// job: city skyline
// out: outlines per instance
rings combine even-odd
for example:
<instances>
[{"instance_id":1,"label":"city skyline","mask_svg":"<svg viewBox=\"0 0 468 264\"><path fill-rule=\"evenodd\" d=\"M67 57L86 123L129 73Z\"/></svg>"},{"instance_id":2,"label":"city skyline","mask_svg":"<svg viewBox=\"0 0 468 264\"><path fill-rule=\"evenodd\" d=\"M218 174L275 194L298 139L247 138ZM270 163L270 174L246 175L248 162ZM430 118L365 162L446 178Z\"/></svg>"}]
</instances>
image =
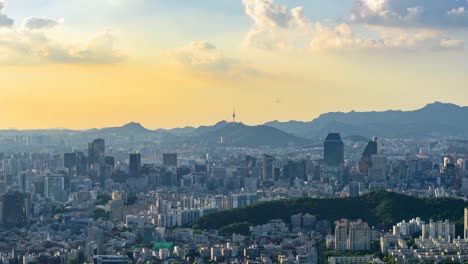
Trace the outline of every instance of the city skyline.
<instances>
[{"instance_id":1,"label":"city skyline","mask_svg":"<svg viewBox=\"0 0 468 264\"><path fill-rule=\"evenodd\" d=\"M259 124L273 120L310 120L322 113L338 111L379 111L389 109L412 110L434 101L452 102L461 105L468 105L468 91L459 87L466 82L467 54L465 49L468 3L454 0L443 1L357 0L306 1L278 0L194 1L189 2L129 0L71 1L46 0L32 2L27 0L9 1L0 1L0 84L3 92L0 101L2 115L1 128L29 129L63 127L74 129L116 126L135 121L151 128L168 128L212 124L229 116L234 105L240 121L249 124Z\"/></svg>"}]
</instances>

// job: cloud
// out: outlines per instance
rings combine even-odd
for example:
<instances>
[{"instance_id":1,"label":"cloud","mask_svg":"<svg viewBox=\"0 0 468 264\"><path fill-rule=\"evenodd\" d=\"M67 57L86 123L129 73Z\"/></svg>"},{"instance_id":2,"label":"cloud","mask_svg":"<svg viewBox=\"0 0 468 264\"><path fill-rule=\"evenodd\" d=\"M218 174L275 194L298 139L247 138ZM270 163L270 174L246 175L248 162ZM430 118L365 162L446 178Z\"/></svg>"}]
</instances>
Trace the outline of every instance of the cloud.
<instances>
[{"instance_id":1,"label":"cloud","mask_svg":"<svg viewBox=\"0 0 468 264\"><path fill-rule=\"evenodd\" d=\"M353 22L393 27L409 27L432 28L449 28L464 27L468 26L468 15L465 11L468 7L468 1L464 0L356 0L351 9L350 17Z\"/></svg>"},{"instance_id":2,"label":"cloud","mask_svg":"<svg viewBox=\"0 0 468 264\"><path fill-rule=\"evenodd\" d=\"M235 62L235 60L227 57L219 50L216 47L216 46L206 41L197 41L184 46L175 48L168 51L168 55L177 62L185 66L201 70L207 70L214 71L225 70L231 67Z\"/></svg>"},{"instance_id":3,"label":"cloud","mask_svg":"<svg viewBox=\"0 0 468 264\"><path fill-rule=\"evenodd\" d=\"M0 24L0 28L5 27L9 27L13 26L14 22L14 20L10 18L6 15L2 13L1 13L3 10L5 6L5 4L3 0L0 0Z\"/></svg>"},{"instance_id":4,"label":"cloud","mask_svg":"<svg viewBox=\"0 0 468 264\"><path fill-rule=\"evenodd\" d=\"M350 50L404 50L408 51L460 49L464 48L464 41L450 38L445 36L440 31L422 30L407 30L397 29L380 31L380 36L376 38L366 38L359 36L354 32L349 24L344 23L334 26L327 26L317 22L315 26L314 36L310 44L310 48L315 51L326 50L333 50L337 51Z\"/></svg>"},{"instance_id":5,"label":"cloud","mask_svg":"<svg viewBox=\"0 0 468 264\"><path fill-rule=\"evenodd\" d=\"M36 17L31 17L24 19L22 24L22 28L26 30L39 30L50 29L64 23L64 19L55 20L50 18Z\"/></svg>"},{"instance_id":6,"label":"cloud","mask_svg":"<svg viewBox=\"0 0 468 264\"><path fill-rule=\"evenodd\" d=\"M22 63L31 62L35 62L46 61L56 63L116 63L126 58L114 48L115 37L111 31L107 30L96 34L83 44L78 44L66 45L59 42L48 37L44 32L35 30L24 30L8 29L10 30L0 32L0 62L7 63L16 63L20 60Z\"/></svg>"},{"instance_id":7,"label":"cloud","mask_svg":"<svg viewBox=\"0 0 468 264\"><path fill-rule=\"evenodd\" d=\"M276 4L273 0L242 0L245 7L245 13L253 20L254 24L248 33L245 40L245 46L263 49L269 49L284 48L290 46L294 40L302 37L308 33L311 25L307 18L304 16L302 7L297 7L290 9L288 7Z\"/></svg>"}]
</instances>

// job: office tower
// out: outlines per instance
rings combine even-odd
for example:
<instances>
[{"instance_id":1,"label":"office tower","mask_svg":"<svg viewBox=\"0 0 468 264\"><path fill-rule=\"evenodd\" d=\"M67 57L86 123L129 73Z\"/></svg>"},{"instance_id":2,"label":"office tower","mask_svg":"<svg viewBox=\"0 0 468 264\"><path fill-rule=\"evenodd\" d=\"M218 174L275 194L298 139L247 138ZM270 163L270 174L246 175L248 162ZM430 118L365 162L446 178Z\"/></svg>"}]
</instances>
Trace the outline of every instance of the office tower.
<instances>
[{"instance_id":1,"label":"office tower","mask_svg":"<svg viewBox=\"0 0 468 264\"><path fill-rule=\"evenodd\" d=\"M357 220L359 221L354 221L349 224L348 250L353 252L360 251L369 251L370 249L370 229L367 223L362 221L363 220Z\"/></svg>"},{"instance_id":2,"label":"office tower","mask_svg":"<svg viewBox=\"0 0 468 264\"><path fill-rule=\"evenodd\" d=\"M164 153L163 156L163 165L166 166L170 166L177 167L177 154L175 153Z\"/></svg>"},{"instance_id":3,"label":"office tower","mask_svg":"<svg viewBox=\"0 0 468 264\"><path fill-rule=\"evenodd\" d=\"M265 155L267 154L263 155L263 175L262 175L264 180L272 180L274 179L275 171L275 165L274 167L275 162L275 158L269 155Z\"/></svg>"},{"instance_id":4,"label":"office tower","mask_svg":"<svg viewBox=\"0 0 468 264\"><path fill-rule=\"evenodd\" d=\"M130 154L129 157L129 168L130 176L133 177L139 177L141 172L141 154Z\"/></svg>"},{"instance_id":5,"label":"office tower","mask_svg":"<svg viewBox=\"0 0 468 264\"><path fill-rule=\"evenodd\" d=\"M75 170L77 165L77 153L64 153L63 155L63 159L64 167L68 169L70 171Z\"/></svg>"},{"instance_id":6,"label":"office tower","mask_svg":"<svg viewBox=\"0 0 468 264\"><path fill-rule=\"evenodd\" d=\"M18 228L25 227L29 223L30 215L30 199L28 195L15 190L11 190L1 196L1 210L2 218L1 216L3 226L7 228Z\"/></svg>"},{"instance_id":7,"label":"office tower","mask_svg":"<svg viewBox=\"0 0 468 264\"><path fill-rule=\"evenodd\" d=\"M468 238L468 208L464 208L464 237L466 241Z\"/></svg>"},{"instance_id":8,"label":"office tower","mask_svg":"<svg viewBox=\"0 0 468 264\"><path fill-rule=\"evenodd\" d=\"M97 227L93 226L88 229L88 242L94 242L96 245L96 254L94 255L103 255L105 254L104 245L104 234L103 230Z\"/></svg>"},{"instance_id":9,"label":"office tower","mask_svg":"<svg viewBox=\"0 0 468 264\"><path fill-rule=\"evenodd\" d=\"M247 177L252 177L253 175L254 168L256 167L256 158L253 157L248 155L246 158Z\"/></svg>"},{"instance_id":10,"label":"office tower","mask_svg":"<svg viewBox=\"0 0 468 264\"><path fill-rule=\"evenodd\" d=\"M289 180L291 184L292 183L293 183L295 178L299 178L302 182L307 180L307 164L306 160L297 161L293 161L289 160L283 167L283 176L285 180Z\"/></svg>"},{"instance_id":11,"label":"office tower","mask_svg":"<svg viewBox=\"0 0 468 264\"><path fill-rule=\"evenodd\" d=\"M105 157L104 161L105 165L110 166L112 168L116 167L115 166L115 158L111 156L105 156Z\"/></svg>"},{"instance_id":12,"label":"office tower","mask_svg":"<svg viewBox=\"0 0 468 264\"><path fill-rule=\"evenodd\" d=\"M359 163L359 171L365 175L368 175L368 170L371 166L372 164L371 160L372 156L378 154L378 147L377 138L372 139L374 140L369 141L362 155L361 159Z\"/></svg>"},{"instance_id":13,"label":"office tower","mask_svg":"<svg viewBox=\"0 0 468 264\"><path fill-rule=\"evenodd\" d=\"M349 186L349 197L356 197L360 195L360 183L358 182L350 182L348 188Z\"/></svg>"},{"instance_id":14,"label":"office tower","mask_svg":"<svg viewBox=\"0 0 468 264\"><path fill-rule=\"evenodd\" d=\"M344 219L340 219L342 220L336 221L335 234L335 250L338 251L345 251L349 248L347 247L348 233L348 220Z\"/></svg>"},{"instance_id":15,"label":"office tower","mask_svg":"<svg viewBox=\"0 0 468 264\"><path fill-rule=\"evenodd\" d=\"M33 194L35 195L39 195L40 197L44 197L45 195L45 189L44 184L45 184L43 179L38 179L33 182Z\"/></svg>"},{"instance_id":16,"label":"office tower","mask_svg":"<svg viewBox=\"0 0 468 264\"><path fill-rule=\"evenodd\" d=\"M370 181L385 181L387 176L387 157L384 155L374 154L376 155L372 155L371 160L371 166L368 171L368 174Z\"/></svg>"},{"instance_id":17,"label":"office tower","mask_svg":"<svg viewBox=\"0 0 468 264\"><path fill-rule=\"evenodd\" d=\"M339 133L329 133L324 143L324 161L326 166L335 167L342 167L344 164L344 144Z\"/></svg>"},{"instance_id":18,"label":"office tower","mask_svg":"<svg viewBox=\"0 0 468 264\"><path fill-rule=\"evenodd\" d=\"M77 163L76 170L78 175L85 175L87 170L87 166L88 162L87 158L83 152L77 152Z\"/></svg>"},{"instance_id":19,"label":"office tower","mask_svg":"<svg viewBox=\"0 0 468 264\"><path fill-rule=\"evenodd\" d=\"M89 143L88 146L88 152L89 156L92 160L92 162L97 163L103 163L105 155L105 140L103 139L96 139L92 141L94 142Z\"/></svg>"},{"instance_id":20,"label":"office tower","mask_svg":"<svg viewBox=\"0 0 468 264\"><path fill-rule=\"evenodd\" d=\"M64 197L65 181L64 177L61 175L49 175L45 177L44 182L44 187L45 197L50 198L51 198L56 201L62 201L67 197Z\"/></svg>"}]
</instances>

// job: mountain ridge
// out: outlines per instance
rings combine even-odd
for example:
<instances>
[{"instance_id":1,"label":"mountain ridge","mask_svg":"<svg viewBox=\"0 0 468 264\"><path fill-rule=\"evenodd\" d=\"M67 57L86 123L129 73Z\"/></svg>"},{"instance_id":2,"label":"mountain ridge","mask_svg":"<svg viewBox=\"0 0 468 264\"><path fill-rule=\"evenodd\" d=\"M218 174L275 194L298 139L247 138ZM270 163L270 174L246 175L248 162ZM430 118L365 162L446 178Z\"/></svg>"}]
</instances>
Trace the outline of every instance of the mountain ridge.
<instances>
[{"instance_id":1,"label":"mountain ridge","mask_svg":"<svg viewBox=\"0 0 468 264\"><path fill-rule=\"evenodd\" d=\"M293 120L285 122L276 120L257 125L247 125L240 123L246 127L234 126L237 130L242 130L246 133L252 133L252 127L260 132L268 130L264 126L278 129L279 131L271 132L280 137L280 131L287 133L282 135L285 141L302 142L304 138L312 139L323 138L330 132L339 132L344 136L360 135L369 138L374 136L395 138L400 137L427 137L468 135L468 125L463 122L468 116L468 107L449 103L444 103L436 101L418 109L409 111L397 110L374 111L360 112L353 110L349 112L332 112L324 113L309 121L299 121ZM228 131L231 123L223 120L212 125L204 125L197 127L190 126L168 129L158 129L152 130L145 127L140 123L132 122L119 126L77 130L63 128L55 129L30 129L26 130L10 129L0 130L0 134L8 135L35 134L64 134L73 135L77 134L96 135L113 135L127 137L133 135L169 135L179 137L197 138L212 141L201 135L220 136L221 131L232 136L234 132ZM250 135L249 141L253 141L254 135ZM259 136L257 140L264 140Z\"/></svg>"}]
</instances>

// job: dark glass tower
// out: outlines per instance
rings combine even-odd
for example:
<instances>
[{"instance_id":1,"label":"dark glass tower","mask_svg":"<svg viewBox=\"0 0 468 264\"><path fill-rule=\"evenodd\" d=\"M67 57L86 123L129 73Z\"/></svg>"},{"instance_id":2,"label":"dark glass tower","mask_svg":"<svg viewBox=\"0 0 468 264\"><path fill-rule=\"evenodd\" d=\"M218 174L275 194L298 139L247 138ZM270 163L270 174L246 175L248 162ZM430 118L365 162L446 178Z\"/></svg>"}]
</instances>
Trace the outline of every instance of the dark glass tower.
<instances>
[{"instance_id":1,"label":"dark glass tower","mask_svg":"<svg viewBox=\"0 0 468 264\"><path fill-rule=\"evenodd\" d=\"M329 133L324 143L324 161L326 166L335 167L342 167L344 164L344 144L339 133Z\"/></svg>"},{"instance_id":2,"label":"dark glass tower","mask_svg":"<svg viewBox=\"0 0 468 264\"><path fill-rule=\"evenodd\" d=\"M140 176L141 168L141 155L139 154L130 154L129 157L129 166L130 176L136 178Z\"/></svg>"},{"instance_id":3,"label":"dark glass tower","mask_svg":"<svg viewBox=\"0 0 468 264\"><path fill-rule=\"evenodd\" d=\"M372 139L374 140L369 141L362 155L362 157L359 163L359 168L360 172L366 175L368 174L368 171L371 166L372 155L374 155L378 154L378 149L377 138Z\"/></svg>"}]
</instances>

